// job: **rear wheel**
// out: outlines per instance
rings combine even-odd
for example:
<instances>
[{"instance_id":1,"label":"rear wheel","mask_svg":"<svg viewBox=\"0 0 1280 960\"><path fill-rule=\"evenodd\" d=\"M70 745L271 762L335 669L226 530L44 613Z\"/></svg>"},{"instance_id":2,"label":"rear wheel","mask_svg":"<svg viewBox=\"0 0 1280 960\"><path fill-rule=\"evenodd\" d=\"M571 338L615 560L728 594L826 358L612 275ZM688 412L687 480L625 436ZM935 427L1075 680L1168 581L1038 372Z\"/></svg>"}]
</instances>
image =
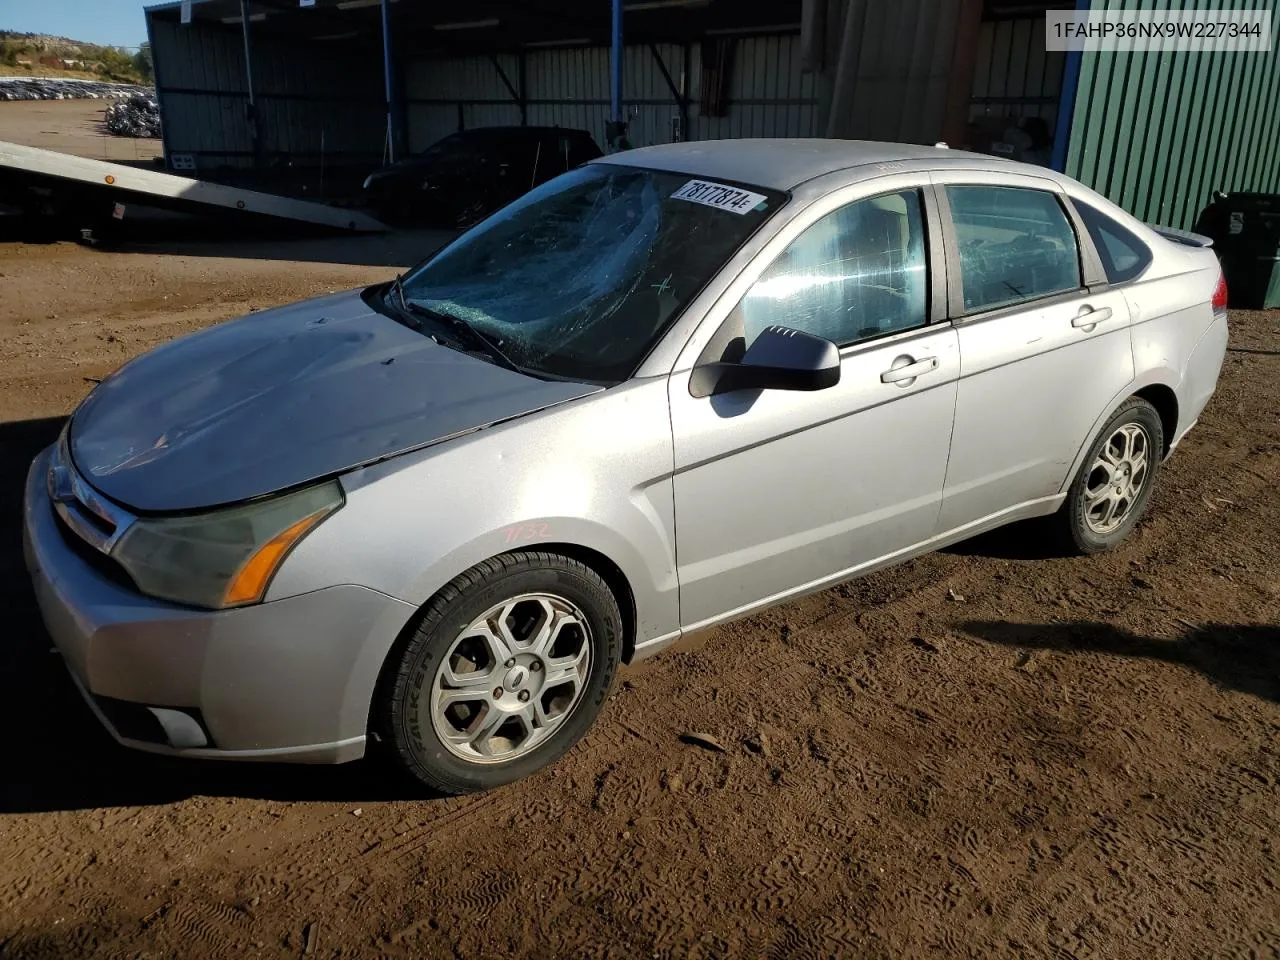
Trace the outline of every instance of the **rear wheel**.
<instances>
[{"instance_id":1,"label":"rear wheel","mask_svg":"<svg viewBox=\"0 0 1280 960\"><path fill-rule=\"evenodd\" d=\"M416 629L391 663L375 709L378 730L399 765L429 788L446 793L465 793L491 788L525 776L557 760L587 732L603 704L619 662L623 627L617 603L603 579L582 563L551 553L507 554L481 563L452 581L426 607Z\"/></svg>"},{"instance_id":2,"label":"rear wheel","mask_svg":"<svg viewBox=\"0 0 1280 960\"><path fill-rule=\"evenodd\" d=\"M1151 404L1134 396L1126 401L1107 422L1090 448L1059 515L1061 530L1079 552L1090 554L1112 549L1125 539L1146 511L1160 467L1163 451L1163 428L1159 414Z\"/></svg>"}]
</instances>

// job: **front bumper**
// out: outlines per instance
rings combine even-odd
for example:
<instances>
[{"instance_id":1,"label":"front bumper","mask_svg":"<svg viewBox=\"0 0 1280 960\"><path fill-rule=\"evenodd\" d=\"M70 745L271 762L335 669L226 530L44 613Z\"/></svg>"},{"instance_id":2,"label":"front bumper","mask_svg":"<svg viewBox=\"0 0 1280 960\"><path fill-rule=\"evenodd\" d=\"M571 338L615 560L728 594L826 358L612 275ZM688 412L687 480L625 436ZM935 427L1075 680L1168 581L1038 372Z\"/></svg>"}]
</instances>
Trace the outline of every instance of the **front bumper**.
<instances>
[{"instance_id":1,"label":"front bumper","mask_svg":"<svg viewBox=\"0 0 1280 960\"><path fill-rule=\"evenodd\" d=\"M357 585L340 585L289 598L227 611L200 611L148 598L119 584L89 565L67 542L52 509L45 483L49 452L35 459L28 475L24 503L24 552L45 626L91 708L117 741L132 748L179 756L323 763L348 761L363 756L371 700L382 662L415 608L376 591ZM156 718L155 707L165 716L185 715L188 732L198 724L209 742L202 746L173 746L185 739Z\"/></svg>"}]
</instances>

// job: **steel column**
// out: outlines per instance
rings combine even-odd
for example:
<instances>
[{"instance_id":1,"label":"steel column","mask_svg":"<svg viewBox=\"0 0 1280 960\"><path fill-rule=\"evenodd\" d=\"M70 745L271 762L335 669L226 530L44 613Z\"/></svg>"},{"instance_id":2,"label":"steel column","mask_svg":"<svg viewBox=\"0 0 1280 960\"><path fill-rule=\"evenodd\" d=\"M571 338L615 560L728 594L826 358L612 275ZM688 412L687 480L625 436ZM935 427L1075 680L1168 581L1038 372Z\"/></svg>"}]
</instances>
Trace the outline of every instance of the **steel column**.
<instances>
[{"instance_id":1,"label":"steel column","mask_svg":"<svg viewBox=\"0 0 1280 960\"><path fill-rule=\"evenodd\" d=\"M688 111L688 102L682 89L676 85L671 74L661 56L656 43L649 43L649 50L668 88L674 102L678 105L681 122L681 139L687 139ZM682 87L685 79L682 75ZM685 50L689 49L686 44Z\"/></svg>"},{"instance_id":2,"label":"steel column","mask_svg":"<svg viewBox=\"0 0 1280 960\"><path fill-rule=\"evenodd\" d=\"M390 18L390 0L381 0L381 19L383 42L386 107L386 140L387 146L386 155L389 163L395 163L397 158L395 121L394 116L394 90L391 29Z\"/></svg>"},{"instance_id":3,"label":"steel column","mask_svg":"<svg viewBox=\"0 0 1280 960\"><path fill-rule=\"evenodd\" d=\"M1051 153L1050 168L1059 172L1065 172L1076 97L1079 84L1083 53L1079 50L1067 51L1056 119L1054 142ZM1076 0L1076 10L1090 10L1090 0Z\"/></svg>"},{"instance_id":4,"label":"steel column","mask_svg":"<svg viewBox=\"0 0 1280 960\"><path fill-rule=\"evenodd\" d=\"M247 117L250 122L253 145L254 165L256 169L261 166L261 130L256 105L253 77L250 32L250 13L248 0L240 0L240 6L248 101L247 106Z\"/></svg>"},{"instance_id":5,"label":"steel column","mask_svg":"<svg viewBox=\"0 0 1280 960\"><path fill-rule=\"evenodd\" d=\"M611 0L612 10L611 55L611 111L613 120L620 123L624 120L622 109L623 65L623 0Z\"/></svg>"}]
</instances>

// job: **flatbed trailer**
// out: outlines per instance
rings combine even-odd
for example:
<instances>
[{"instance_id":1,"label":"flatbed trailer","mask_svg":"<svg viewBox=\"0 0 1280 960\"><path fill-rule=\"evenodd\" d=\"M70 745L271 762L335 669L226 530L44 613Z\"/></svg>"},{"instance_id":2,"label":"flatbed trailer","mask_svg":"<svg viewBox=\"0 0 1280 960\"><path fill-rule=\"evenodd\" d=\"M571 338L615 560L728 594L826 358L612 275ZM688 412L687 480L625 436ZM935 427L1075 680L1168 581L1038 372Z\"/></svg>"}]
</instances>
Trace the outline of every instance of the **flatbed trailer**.
<instances>
[{"instance_id":1,"label":"flatbed trailer","mask_svg":"<svg viewBox=\"0 0 1280 960\"><path fill-rule=\"evenodd\" d=\"M24 209L44 208L63 216L82 214L93 217L124 213L129 204L171 211L256 220L263 217L305 223L341 231L380 232L388 229L381 221L358 211L190 178L129 165L95 160L0 140L0 199Z\"/></svg>"}]
</instances>

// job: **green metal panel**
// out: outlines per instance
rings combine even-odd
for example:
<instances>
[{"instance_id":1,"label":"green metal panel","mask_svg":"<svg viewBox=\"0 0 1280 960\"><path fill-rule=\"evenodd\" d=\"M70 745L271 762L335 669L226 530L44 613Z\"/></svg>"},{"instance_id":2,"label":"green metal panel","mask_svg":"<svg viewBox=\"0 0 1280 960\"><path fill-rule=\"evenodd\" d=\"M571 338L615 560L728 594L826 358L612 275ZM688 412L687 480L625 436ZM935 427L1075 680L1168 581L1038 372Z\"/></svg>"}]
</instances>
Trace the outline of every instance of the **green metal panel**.
<instances>
[{"instance_id":1,"label":"green metal panel","mask_svg":"<svg viewBox=\"0 0 1280 960\"><path fill-rule=\"evenodd\" d=\"M1164 109L1170 70L1170 57L1164 54L1148 52L1140 56L1138 87L1132 123L1136 138L1131 150L1127 151L1127 164L1118 186L1113 183L1110 189L1118 198L1118 202L1127 209L1132 209L1140 202L1145 203L1147 192L1145 188L1144 177L1153 162L1158 121Z\"/></svg>"},{"instance_id":2,"label":"green metal panel","mask_svg":"<svg viewBox=\"0 0 1280 960\"><path fill-rule=\"evenodd\" d=\"M1280 192L1280 54L1276 47L1280 29L1280 0L1191 0L1181 6L1202 10L1261 9L1272 11L1272 49L1266 53L1152 52L1148 51L1086 52L1082 57L1065 170L1143 220L1189 229L1214 190ZM1152 0L1092 0L1093 9L1121 10L1153 8Z\"/></svg>"},{"instance_id":3,"label":"green metal panel","mask_svg":"<svg viewBox=\"0 0 1280 960\"><path fill-rule=\"evenodd\" d=\"M1243 86L1237 97L1230 129L1230 136L1224 139L1226 154L1224 182L1234 182L1238 177L1247 175L1246 148L1251 127L1250 111L1244 106L1258 101L1263 89L1263 82L1267 75L1265 69L1266 59L1261 57L1250 57L1243 72L1244 78Z\"/></svg>"},{"instance_id":4,"label":"green metal panel","mask_svg":"<svg viewBox=\"0 0 1280 960\"><path fill-rule=\"evenodd\" d=\"M1105 191L1121 198L1123 203L1126 174L1136 166L1136 157L1140 156L1144 131L1138 125L1138 117L1143 116L1140 110L1145 94L1149 95L1151 85L1146 74L1148 62L1154 60L1154 55L1144 51L1118 55L1123 58L1122 68L1124 77L1119 104L1114 110L1118 113L1116 130L1134 130L1139 142L1135 142L1127 149L1122 149L1118 137L1112 141L1112 159L1105 183Z\"/></svg>"},{"instance_id":5,"label":"green metal panel","mask_svg":"<svg viewBox=\"0 0 1280 960\"><path fill-rule=\"evenodd\" d=\"M1218 54L1211 56L1201 55L1204 79L1198 89L1198 110L1189 117L1187 145L1194 145L1181 167L1172 195L1169 216L1171 223L1189 223L1196 220L1196 214L1213 199L1203 190L1204 168L1204 157L1217 143L1213 134L1213 119L1222 109L1222 80L1230 54Z\"/></svg>"},{"instance_id":6,"label":"green metal panel","mask_svg":"<svg viewBox=\"0 0 1280 960\"><path fill-rule=\"evenodd\" d=\"M1267 122L1259 132L1263 145L1258 152L1260 168L1256 175L1265 185L1265 192L1280 192L1280 76L1275 76L1280 70L1272 69L1274 83L1269 95L1270 99L1266 113Z\"/></svg>"},{"instance_id":7,"label":"green metal panel","mask_svg":"<svg viewBox=\"0 0 1280 960\"><path fill-rule=\"evenodd\" d=\"M1263 134L1267 127L1267 110L1256 107L1246 111L1240 122L1240 141L1236 151L1235 161L1228 173L1228 182L1254 182L1262 170L1262 146L1264 142ZM1277 71L1268 70L1265 59L1258 57L1254 66L1256 75L1256 92L1249 96L1250 105L1272 103L1280 93L1280 76Z\"/></svg>"}]
</instances>

